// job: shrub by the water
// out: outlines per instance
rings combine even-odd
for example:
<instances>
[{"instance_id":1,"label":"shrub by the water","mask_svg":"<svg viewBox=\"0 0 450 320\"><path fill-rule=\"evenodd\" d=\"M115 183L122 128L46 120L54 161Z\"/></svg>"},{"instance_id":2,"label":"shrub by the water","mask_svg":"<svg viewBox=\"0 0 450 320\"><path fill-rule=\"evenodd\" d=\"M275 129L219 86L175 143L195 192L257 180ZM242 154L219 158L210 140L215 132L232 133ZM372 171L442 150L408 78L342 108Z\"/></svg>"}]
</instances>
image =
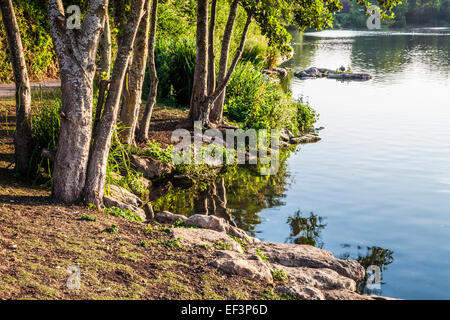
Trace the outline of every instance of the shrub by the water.
<instances>
[{"instance_id":1,"label":"shrub by the water","mask_svg":"<svg viewBox=\"0 0 450 320\"><path fill-rule=\"evenodd\" d=\"M243 123L244 127L258 129L290 129L295 135L301 131L305 131L311 127L316 122L316 115L314 110L308 106L298 101L293 101L290 93L282 90L281 86L268 80L250 63L246 62L238 65L227 89L227 95L225 109L227 118L232 121Z\"/></svg>"}]
</instances>

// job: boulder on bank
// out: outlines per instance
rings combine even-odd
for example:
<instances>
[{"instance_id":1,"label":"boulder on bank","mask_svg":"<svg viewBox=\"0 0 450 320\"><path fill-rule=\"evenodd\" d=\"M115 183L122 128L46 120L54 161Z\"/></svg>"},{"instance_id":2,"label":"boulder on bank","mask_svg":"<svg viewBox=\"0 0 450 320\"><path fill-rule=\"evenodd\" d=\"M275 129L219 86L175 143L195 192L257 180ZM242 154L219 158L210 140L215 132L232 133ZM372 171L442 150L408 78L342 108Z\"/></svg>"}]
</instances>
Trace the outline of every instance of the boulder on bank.
<instances>
[{"instance_id":1,"label":"boulder on bank","mask_svg":"<svg viewBox=\"0 0 450 320\"><path fill-rule=\"evenodd\" d=\"M331 252L308 245L284 244L261 241L246 235L244 231L228 224L226 220L213 216L195 215L188 218L184 217L186 226L197 226L202 228L172 228L169 232L172 238L177 239L186 245L197 246L204 246L215 251L217 258L209 264L227 274L240 276L269 283L275 282L275 291L296 298L312 300L365 300L390 299L385 297L362 295L356 292L356 283L365 278L365 270L356 260L336 259ZM168 212L164 212L156 215L157 220L164 216L165 221L176 221L182 217ZM285 274L282 280L277 273ZM235 238L242 239L248 238L248 241L240 241Z\"/></svg>"},{"instance_id":2,"label":"boulder on bank","mask_svg":"<svg viewBox=\"0 0 450 320\"><path fill-rule=\"evenodd\" d=\"M316 78L321 78L325 77L331 79L349 80L366 81L372 79L371 75L363 73L344 72L341 68L339 71L325 68L320 68L313 67L294 73L295 76L301 79Z\"/></svg>"},{"instance_id":3,"label":"boulder on bank","mask_svg":"<svg viewBox=\"0 0 450 320\"><path fill-rule=\"evenodd\" d=\"M163 162L149 157L142 157L135 155L131 155L130 158L131 163L137 172L141 172L146 179L152 179L157 177L171 175L174 170L174 166L170 163Z\"/></svg>"},{"instance_id":4,"label":"boulder on bank","mask_svg":"<svg viewBox=\"0 0 450 320\"><path fill-rule=\"evenodd\" d=\"M108 207L116 207L122 209L126 209L134 212L135 213L144 221L148 218L145 211L142 209L132 205L124 202L118 199L108 196L104 195L103 200L104 204Z\"/></svg>"},{"instance_id":5,"label":"boulder on bank","mask_svg":"<svg viewBox=\"0 0 450 320\"><path fill-rule=\"evenodd\" d=\"M179 239L184 245L197 246L209 246L210 248L223 250L226 248L229 250L234 251L238 253L243 253L243 249L236 241L226 234L221 232L213 231L215 230L192 228L171 228L169 231L169 235L174 239Z\"/></svg>"},{"instance_id":6,"label":"boulder on bank","mask_svg":"<svg viewBox=\"0 0 450 320\"><path fill-rule=\"evenodd\" d=\"M340 275L358 282L363 279L365 275L365 270L357 261L353 260L336 259L331 252L308 245L288 244L282 244L271 242L261 242L256 244L251 252L257 248L265 253L265 254L271 262L287 267L325 268L336 271Z\"/></svg>"},{"instance_id":7,"label":"boulder on bank","mask_svg":"<svg viewBox=\"0 0 450 320\"><path fill-rule=\"evenodd\" d=\"M160 223L165 223L172 224L180 220L185 221L187 220L187 217L183 215L174 214L170 212L166 211L161 211L163 212L156 213L155 216L155 220L159 222Z\"/></svg>"},{"instance_id":8,"label":"boulder on bank","mask_svg":"<svg viewBox=\"0 0 450 320\"><path fill-rule=\"evenodd\" d=\"M272 283L273 281L272 271L268 263L264 262L260 257L256 255L250 257L242 253L227 251L216 251L218 258L209 264L225 273L232 275L236 275L252 279L262 280L267 283Z\"/></svg>"}]
</instances>

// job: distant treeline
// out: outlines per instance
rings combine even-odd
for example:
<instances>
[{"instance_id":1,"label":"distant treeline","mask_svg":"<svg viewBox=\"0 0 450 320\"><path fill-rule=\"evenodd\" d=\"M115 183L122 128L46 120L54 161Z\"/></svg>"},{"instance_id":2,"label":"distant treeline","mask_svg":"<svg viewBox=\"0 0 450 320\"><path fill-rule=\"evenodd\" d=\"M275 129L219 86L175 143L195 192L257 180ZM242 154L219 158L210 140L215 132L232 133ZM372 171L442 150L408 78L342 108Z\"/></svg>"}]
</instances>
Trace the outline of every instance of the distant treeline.
<instances>
[{"instance_id":1,"label":"distant treeline","mask_svg":"<svg viewBox=\"0 0 450 320\"><path fill-rule=\"evenodd\" d=\"M382 22L382 26L393 28L401 28L409 26L419 26L442 27L450 26L450 0L403 0L402 4L396 7L393 11L396 16L392 19L387 19ZM357 28L359 29L366 28L367 15L365 15L364 10L353 1L349 0L342 0L343 8L336 16L334 24L336 28Z\"/></svg>"}]
</instances>

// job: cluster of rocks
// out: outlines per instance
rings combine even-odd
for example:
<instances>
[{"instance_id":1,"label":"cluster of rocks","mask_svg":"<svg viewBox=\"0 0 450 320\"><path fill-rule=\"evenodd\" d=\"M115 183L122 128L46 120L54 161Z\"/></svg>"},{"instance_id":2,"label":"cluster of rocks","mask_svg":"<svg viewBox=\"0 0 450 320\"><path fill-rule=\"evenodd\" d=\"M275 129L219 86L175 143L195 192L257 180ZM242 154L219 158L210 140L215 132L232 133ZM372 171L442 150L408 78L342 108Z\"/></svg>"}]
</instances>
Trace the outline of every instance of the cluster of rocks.
<instances>
[{"instance_id":1,"label":"cluster of rocks","mask_svg":"<svg viewBox=\"0 0 450 320\"><path fill-rule=\"evenodd\" d=\"M309 133L301 134L298 136L294 136L289 130L285 129L284 129L280 131L280 147L283 148L289 147L290 145L297 144L301 144L312 143L320 141L321 139L315 131Z\"/></svg>"},{"instance_id":2,"label":"cluster of rocks","mask_svg":"<svg viewBox=\"0 0 450 320\"><path fill-rule=\"evenodd\" d=\"M276 292L285 294L299 299L332 300L364 300L389 299L384 297L363 295L356 292L356 283L365 277L365 270L357 261L351 260L337 259L329 252L309 245L283 244L261 241L246 234L243 230L231 225L225 220L216 216L194 215L188 218L165 211L156 214L155 219L162 223L173 223L180 220L184 222L184 226L196 226L200 228L191 228L175 227L170 229L169 233L172 238L177 239L185 246L198 247L208 247L214 249L216 258L209 264L225 273L273 284Z\"/></svg>"},{"instance_id":3,"label":"cluster of rocks","mask_svg":"<svg viewBox=\"0 0 450 320\"><path fill-rule=\"evenodd\" d=\"M262 74L263 74L271 76L275 76L281 78L285 78L288 73L288 69L280 67L275 67L271 69L265 69L261 70Z\"/></svg>"},{"instance_id":4,"label":"cluster of rocks","mask_svg":"<svg viewBox=\"0 0 450 320\"><path fill-rule=\"evenodd\" d=\"M346 72L344 67L339 68L341 69L335 70L324 68L309 67L310 68L294 73L295 76L301 79L316 78L323 78L325 77L331 79L345 80L349 80L366 81L372 79L371 75L363 73Z\"/></svg>"}]
</instances>

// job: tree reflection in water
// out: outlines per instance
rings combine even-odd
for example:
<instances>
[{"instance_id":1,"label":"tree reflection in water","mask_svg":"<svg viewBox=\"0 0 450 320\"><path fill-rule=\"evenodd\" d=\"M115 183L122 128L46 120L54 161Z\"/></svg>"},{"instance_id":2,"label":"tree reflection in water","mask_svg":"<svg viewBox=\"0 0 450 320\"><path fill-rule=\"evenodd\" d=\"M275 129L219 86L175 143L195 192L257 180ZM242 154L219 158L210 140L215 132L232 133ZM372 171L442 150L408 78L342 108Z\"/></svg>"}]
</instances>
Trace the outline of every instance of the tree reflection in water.
<instances>
[{"instance_id":1,"label":"tree reflection in water","mask_svg":"<svg viewBox=\"0 0 450 320\"><path fill-rule=\"evenodd\" d=\"M355 259L363 266L366 271L369 266L375 265L379 267L381 271L381 285L386 284L383 281L383 273L387 270L387 266L394 262L394 253L392 250L386 249L379 247L374 246L370 247L366 247L366 252L362 254L363 247L359 246L357 248L358 251L357 255L353 255L348 251L340 255L340 259ZM382 293L381 289L371 289L366 286L369 274L366 274L366 278L357 283L357 291L362 294L369 294L381 295ZM351 245L345 243L342 247L350 251Z\"/></svg>"},{"instance_id":2,"label":"tree reflection in water","mask_svg":"<svg viewBox=\"0 0 450 320\"><path fill-rule=\"evenodd\" d=\"M320 238L321 231L325 228L326 224L322 223L323 221L323 217L318 216L312 212L310 213L309 217L303 217L301 212L299 209L293 216L288 218L287 222L291 229L291 233L287 241L292 243L301 244L306 244L314 246L321 248L323 247L323 243Z\"/></svg>"},{"instance_id":3,"label":"tree reflection in water","mask_svg":"<svg viewBox=\"0 0 450 320\"><path fill-rule=\"evenodd\" d=\"M286 169L286 160L292 150L281 150L280 155L280 166L278 172L274 175L261 176L260 172L261 164L255 165L239 165L224 167L215 181L200 181L190 188L172 188L164 194L152 199L152 205L155 212L166 210L178 214L189 216L195 214L215 215L225 219L246 231L251 235L255 236L255 227L261 223L259 214L263 209L285 205L283 200L286 189L290 185L289 174Z\"/></svg>"}]
</instances>

